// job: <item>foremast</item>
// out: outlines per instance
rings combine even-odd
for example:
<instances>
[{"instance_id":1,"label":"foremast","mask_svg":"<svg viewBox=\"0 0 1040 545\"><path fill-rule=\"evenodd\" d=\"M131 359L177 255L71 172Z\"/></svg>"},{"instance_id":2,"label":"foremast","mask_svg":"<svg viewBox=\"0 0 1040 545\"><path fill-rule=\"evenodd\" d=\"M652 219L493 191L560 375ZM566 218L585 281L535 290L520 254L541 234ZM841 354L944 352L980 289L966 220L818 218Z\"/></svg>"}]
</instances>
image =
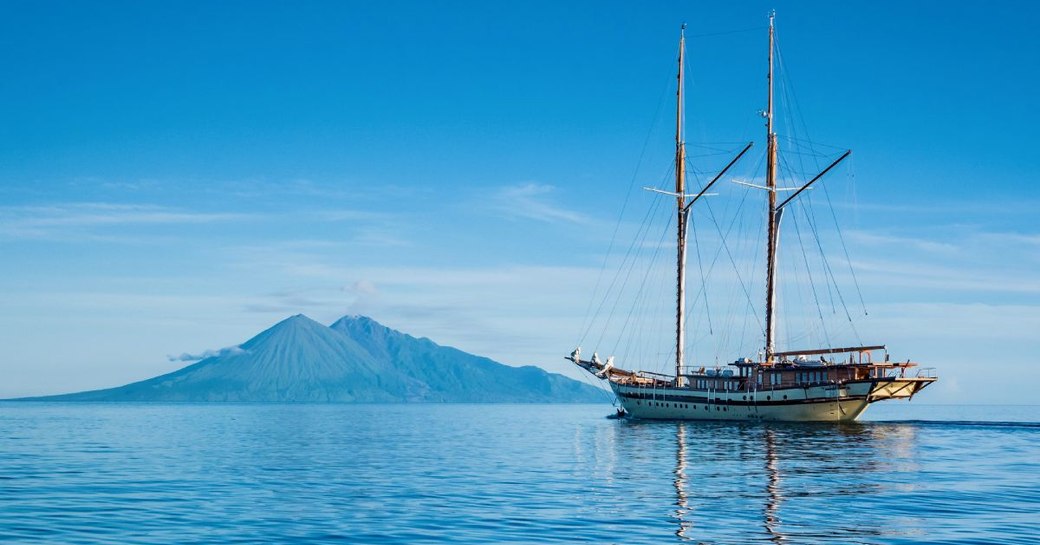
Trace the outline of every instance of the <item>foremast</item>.
<instances>
[{"instance_id":1,"label":"foremast","mask_svg":"<svg viewBox=\"0 0 1040 545\"><path fill-rule=\"evenodd\" d=\"M683 128L684 114L683 110L685 29L687 25L683 24L680 36L678 61L677 114L676 120L675 149L675 190L677 202L677 276L675 374L675 385L679 387L683 386L682 370L684 363L685 323L685 279L687 222L689 215L689 209L686 205L685 184L686 171L685 166L685 144L683 136Z\"/></svg>"},{"instance_id":2,"label":"foremast","mask_svg":"<svg viewBox=\"0 0 1040 545\"><path fill-rule=\"evenodd\" d=\"M677 198L677 265L675 375L670 383L677 387L683 387L685 382L683 378L685 334L685 291L686 243L690 211L693 205L712 187L752 148L754 142L749 142L720 172L697 193L686 193L686 155L684 137L684 81L685 24L683 24L680 36L677 80L678 78L675 144L675 168L676 176L674 192L648 187L643 189ZM580 345L566 358L600 378L640 384L655 384L668 382L665 375L641 371L632 371L614 367L612 355L605 363L599 360L596 353L590 360L582 360Z\"/></svg>"}]
</instances>

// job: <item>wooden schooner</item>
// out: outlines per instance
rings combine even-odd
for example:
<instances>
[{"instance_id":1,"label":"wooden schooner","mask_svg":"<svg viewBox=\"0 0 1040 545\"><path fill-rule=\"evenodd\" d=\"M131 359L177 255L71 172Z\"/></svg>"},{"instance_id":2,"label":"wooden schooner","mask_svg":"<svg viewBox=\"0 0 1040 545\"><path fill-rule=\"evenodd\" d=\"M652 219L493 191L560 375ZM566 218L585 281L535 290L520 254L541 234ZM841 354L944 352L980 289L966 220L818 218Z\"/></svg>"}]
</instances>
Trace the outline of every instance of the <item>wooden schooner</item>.
<instances>
[{"instance_id":1,"label":"wooden schooner","mask_svg":"<svg viewBox=\"0 0 1040 545\"><path fill-rule=\"evenodd\" d=\"M768 192L765 321L765 346L758 362L746 357L721 368L689 368L684 363L687 229L691 207L753 146L749 144L699 192L689 193L686 187L686 148L683 136L683 95L685 32L681 33L679 47L675 145L675 192L655 191L675 197L677 210L677 268L674 376L614 367L613 357L602 363L597 356L584 361L579 347L566 358L609 384L624 412L631 417L647 419L775 421L851 421L857 419L871 403L889 399L908 399L937 379L930 369L915 369L916 362L892 362L884 345L813 348L777 351L775 346L777 259L781 218L786 207L848 156L849 150L778 204L777 169L777 136L773 131L773 93L775 34L774 13L769 18L769 60L767 109L764 113L767 131L766 170L765 186L755 186Z\"/></svg>"}]
</instances>

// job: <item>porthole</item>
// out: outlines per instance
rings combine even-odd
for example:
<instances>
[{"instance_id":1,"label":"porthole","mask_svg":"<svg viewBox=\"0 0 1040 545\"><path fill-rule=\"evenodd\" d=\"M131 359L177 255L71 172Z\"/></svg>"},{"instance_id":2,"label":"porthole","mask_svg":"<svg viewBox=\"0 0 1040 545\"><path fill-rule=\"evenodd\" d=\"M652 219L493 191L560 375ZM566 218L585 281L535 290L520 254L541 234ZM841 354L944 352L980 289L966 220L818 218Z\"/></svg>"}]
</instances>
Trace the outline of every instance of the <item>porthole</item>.
<instances>
[{"instance_id":1,"label":"porthole","mask_svg":"<svg viewBox=\"0 0 1040 545\"><path fill-rule=\"evenodd\" d=\"M728 411L728 407L724 407L723 409L724 411Z\"/></svg>"},{"instance_id":2,"label":"porthole","mask_svg":"<svg viewBox=\"0 0 1040 545\"><path fill-rule=\"evenodd\" d=\"M783 397L784 400L787 400L788 398L787 394L786 396L785 394Z\"/></svg>"},{"instance_id":3,"label":"porthole","mask_svg":"<svg viewBox=\"0 0 1040 545\"><path fill-rule=\"evenodd\" d=\"M742 397L743 400L747 400L747 396L745 395L743 396Z\"/></svg>"},{"instance_id":4,"label":"porthole","mask_svg":"<svg viewBox=\"0 0 1040 545\"><path fill-rule=\"evenodd\" d=\"M771 400L771 396L767 396L766 400L767 398L767 400Z\"/></svg>"}]
</instances>

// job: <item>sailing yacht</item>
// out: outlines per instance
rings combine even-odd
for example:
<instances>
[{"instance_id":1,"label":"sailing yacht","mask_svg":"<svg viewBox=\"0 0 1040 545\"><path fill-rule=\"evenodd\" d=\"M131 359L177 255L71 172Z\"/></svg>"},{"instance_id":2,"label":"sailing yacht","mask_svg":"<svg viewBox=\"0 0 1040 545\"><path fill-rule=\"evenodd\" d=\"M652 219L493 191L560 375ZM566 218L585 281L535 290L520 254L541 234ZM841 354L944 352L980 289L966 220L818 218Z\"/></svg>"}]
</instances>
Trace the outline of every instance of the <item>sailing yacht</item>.
<instances>
[{"instance_id":1,"label":"sailing yacht","mask_svg":"<svg viewBox=\"0 0 1040 545\"><path fill-rule=\"evenodd\" d=\"M665 192L677 200L677 270L674 375L630 370L615 366L613 356L603 363L595 354L590 360L582 359L580 346L566 358L610 385L622 409L630 417L648 419L769 421L855 421L871 403L891 399L908 399L938 379L931 369L919 369L914 361L891 361L885 345L823 347L777 350L775 341L777 264L781 218L787 206L849 155L849 150L810 180L778 203L778 192L789 188L777 188L777 135L773 132L774 102L773 92L775 39L774 14L769 15L769 63L766 119L767 137L765 186L759 188L768 192L766 245L765 346L757 361L745 357L728 365L709 368L685 366L686 242L690 210L751 147L750 143L698 193L686 191L686 147L683 137L683 96L685 33L681 33L679 47L675 145L675 192Z\"/></svg>"}]
</instances>

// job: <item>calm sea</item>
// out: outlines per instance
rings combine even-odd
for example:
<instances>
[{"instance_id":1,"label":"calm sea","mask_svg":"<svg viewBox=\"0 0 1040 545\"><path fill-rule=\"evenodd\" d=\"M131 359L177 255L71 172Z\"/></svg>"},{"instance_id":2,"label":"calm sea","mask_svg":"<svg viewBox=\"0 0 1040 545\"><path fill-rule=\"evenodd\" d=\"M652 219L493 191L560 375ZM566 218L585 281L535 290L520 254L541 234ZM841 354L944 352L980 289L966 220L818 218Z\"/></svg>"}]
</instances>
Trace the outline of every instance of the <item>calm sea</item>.
<instances>
[{"instance_id":1,"label":"calm sea","mask_svg":"<svg viewBox=\"0 0 1040 545\"><path fill-rule=\"evenodd\" d=\"M197 405L0 403L0 543L623 543L962 543L1038 543L1040 532L1040 407L942 407L900 403L871 407L867 421L851 425L771 425L619 421L604 418L610 406L422 405Z\"/></svg>"}]
</instances>

